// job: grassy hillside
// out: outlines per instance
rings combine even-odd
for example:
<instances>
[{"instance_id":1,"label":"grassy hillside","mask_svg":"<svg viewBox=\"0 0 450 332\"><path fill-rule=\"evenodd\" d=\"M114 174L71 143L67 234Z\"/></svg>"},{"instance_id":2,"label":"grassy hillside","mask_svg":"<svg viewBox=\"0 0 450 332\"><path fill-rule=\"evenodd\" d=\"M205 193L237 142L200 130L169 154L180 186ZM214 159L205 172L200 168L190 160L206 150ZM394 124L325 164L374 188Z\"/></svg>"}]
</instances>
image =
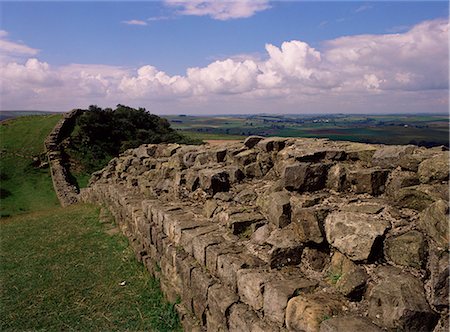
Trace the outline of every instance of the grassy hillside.
<instances>
[{"instance_id":1,"label":"grassy hillside","mask_svg":"<svg viewBox=\"0 0 450 332\"><path fill-rule=\"evenodd\" d=\"M62 116L58 115L30 116L16 118L5 121L0 124L0 149L1 153L0 166L0 187L2 191L0 207L0 216L7 216L25 212L40 210L54 207L58 205L57 199L52 187L49 169L45 168L40 169L32 166L33 158L44 152L44 141L46 137Z\"/></svg>"},{"instance_id":2,"label":"grassy hillside","mask_svg":"<svg viewBox=\"0 0 450 332\"><path fill-rule=\"evenodd\" d=\"M0 128L1 157L0 161L2 197L1 202L0 237L0 331L70 330L83 331L136 331L140 330L163 331L180 331L180 325L173 306L164 301L157 280L153 279L136 260L126 238L111 224L101 224L98 217L98 210L95 206L78 204L64 209L59 206L53 190L49 170L31 167L32 157L43 152L43 141L59 119L61 115L29 116L2 122Z\"/></svg>"},{"instance_id":3,"label":"grassy hillside","mask_svg":"<svg viewBox=\"0 0 450 332\"><path fill-rule=\"evenodd\" d=\"M125 238L118 234L109 235L104 231L109 229L98 222L98 209L91 206L83 205L26 214L3 220L0 224L1 228L0 303L0 331L46 330L55 331L69 330L86 331L132 331L145 330L168 331L179 330L179 323L173 307L165 302L156 282L135 259L134 255Z\"/></svg>"}]
</instances>

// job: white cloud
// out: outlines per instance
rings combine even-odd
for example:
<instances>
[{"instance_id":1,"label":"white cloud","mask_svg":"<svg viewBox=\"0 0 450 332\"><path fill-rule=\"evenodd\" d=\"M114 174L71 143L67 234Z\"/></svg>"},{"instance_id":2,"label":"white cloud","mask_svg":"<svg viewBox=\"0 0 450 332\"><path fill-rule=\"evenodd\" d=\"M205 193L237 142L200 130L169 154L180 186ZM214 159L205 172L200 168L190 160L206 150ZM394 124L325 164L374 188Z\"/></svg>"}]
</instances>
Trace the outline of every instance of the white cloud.
<instances>
[{"instance_id":1,"label":"white cloud","mask_svg":"<svg viewBox=\"0 0 450 332\"><path fill-rule=\"evenodd\" d=\"M122 23L129 25L130 25L147 26L147 22L140 20L132 19L134 20L122 21Z\"/></svg>"},{"instance_id":2,"label":"white cloud","mask_svg":"<svg viewBox=\"0 0 450 332\"><path fill-rule=\"evenodd\" d=\"M251 17L257 12L265 10L270 8L267 0L236 0L232 1L214 0L165 0L166 5L176 8L178 10L178 14L183 15L205 16L209 16L214 19L221 20L226 20Z\"/></svg>"},{"instance_id":3,"label":"white cloud","mask_svg":"<svg viewBox=\"0 0 450 332\"><path fill-rule=\"evenodd\" d=\"M28 46L22 43L12 41L7 39L9 35L8 32L4 30L0 30L0 62L4 63L13 61L25 57L38 55L39 50Z\"/></svg>"},{"instance_id":4,"label":"white cloud","mask_svg":"<svg viewBox=\"0 0 450 332\"><path fill-rule=\"evenodd\" d=\"M266 44L266 55L259 57L242 55L213 62L204 67L188 68L184 76L172 76L151 65L146 65L136 69L131 69L114 66L73 64L60 67L53 67L46 63L33 58L23 61L12 61L1 66L2 100L10 108L35 108L39 105L72 105L69 107L82 107L93 103L106 106L119 103L137 106L159 105L161 111L183 112L213 109L217 112L250 111L298 111L304 108L310 111L336 112L381 111L392 108L398 111L429 111L446 110L448 106L448 22L443 20L421 22L405 33L378 35L359 35L343 37L325 42L321 48L315 48L304 42L296 40L284 42L280 46Z\"/></svg>"}]
</instances>

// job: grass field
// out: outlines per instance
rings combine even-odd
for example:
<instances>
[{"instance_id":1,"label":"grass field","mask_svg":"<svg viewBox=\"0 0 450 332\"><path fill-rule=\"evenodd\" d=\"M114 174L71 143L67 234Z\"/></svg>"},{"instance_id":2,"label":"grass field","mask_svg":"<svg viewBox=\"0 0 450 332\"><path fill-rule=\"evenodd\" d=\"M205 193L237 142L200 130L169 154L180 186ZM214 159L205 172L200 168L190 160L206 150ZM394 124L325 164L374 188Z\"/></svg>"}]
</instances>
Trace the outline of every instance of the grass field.
<instances>
[{"instance_id":1,"label":"grass field","mask_svg":"<svg viewBox=\"0 0 450 332\"><path fill-rule=\"evenodd\" d=\"M22 117L5 121L0 124L0 149L1 153L0 168L0 177L1 175L0 187L2 190L2 196L0 206L0 216L7 216L32 211L40 210L58 206L58 202L52 186L49 169L47 168L40 169L32 166L33 157L44 153L44 139L61 117L61 115L47 115L45 116L30 116Z\"/></svg>"},{"instance_id":2,"label":"grass field","mask_svg":"<svg viewBox=\"0 0 450 332\"><path fill-rule=\"evenodd\" d=\"M426 146L449 145L449 115L440 114L376 115L347 115L343 114L331 115L304 115L300 114L282 115L271 114L271 115L258 114L254 115L202 116L166 116L174 128L203 137L210 135L217 135L215 139L226 139L231 136L244 137L250 135L294 137L315 137L371 143L396 144L413 144Z\"/></svg>"},{"instance_id":3,"label":"grass field","mask_svg":"<svg viewBox=\"0 0 450 332\"><path fill-rule=\"evenodd\" d=\"M48 169L37 169L31 166L32 157L43 152L43 141L59 119L60 115L22 117L2 122L0 128L2 156L0 162L2 196L0 202L2 217L0 221L0 331L143 331L177 331L181 329L177 315L172 305L164 301L157 280L153 279L135 259L126 238L117 232L113 225L99 223L98 209L93 206L79 204L64 209L59 207L53 189Z\"/></svg>"}]
</instances>

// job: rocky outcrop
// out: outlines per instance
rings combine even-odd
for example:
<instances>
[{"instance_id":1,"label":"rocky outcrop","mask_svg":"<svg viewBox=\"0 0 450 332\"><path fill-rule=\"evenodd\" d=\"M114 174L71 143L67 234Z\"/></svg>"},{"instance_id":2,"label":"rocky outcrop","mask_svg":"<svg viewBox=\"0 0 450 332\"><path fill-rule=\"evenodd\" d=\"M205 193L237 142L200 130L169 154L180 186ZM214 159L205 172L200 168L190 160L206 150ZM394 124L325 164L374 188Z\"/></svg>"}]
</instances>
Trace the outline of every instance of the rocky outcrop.
<instances>
[{"instance_id":1,"label":"rocky outcrop","mask_svg":"<svg viewBox=\"0 0 450 332\"><path fill-rule=\"evenodd\" d=\"M64 163L64 152L61 142L70 135L74 126L75 126L76 118L83 113L83 110L75 109L64 114L62 119L57 124L47 138L44 143L51 173L54 189L61 206L67 206L76 203L78 200L79 189L70 181L70 175Z\"/></svg>"},{"instance_id":2,"label":"rocky outcrop","mask_svg":"<svg viewBox=\"0 0 450 332\"><path fill-rule=\"evenodd\" d=\"M99 204L108 208L134 247L137 255L151 273L160 279L162 289L170 301L181 300L177 307L186 330L231 331L377 331L381 330L428 331L445 328L448 320L448 201L444 187L449 185L445 165L446 151L413 147L392 147L315 139L295 139L251 137L243 143L214 146L146 145L127 151L92 176L89 187L82 190L80 197L85 201Z\"/></svg>"}]
</instances>

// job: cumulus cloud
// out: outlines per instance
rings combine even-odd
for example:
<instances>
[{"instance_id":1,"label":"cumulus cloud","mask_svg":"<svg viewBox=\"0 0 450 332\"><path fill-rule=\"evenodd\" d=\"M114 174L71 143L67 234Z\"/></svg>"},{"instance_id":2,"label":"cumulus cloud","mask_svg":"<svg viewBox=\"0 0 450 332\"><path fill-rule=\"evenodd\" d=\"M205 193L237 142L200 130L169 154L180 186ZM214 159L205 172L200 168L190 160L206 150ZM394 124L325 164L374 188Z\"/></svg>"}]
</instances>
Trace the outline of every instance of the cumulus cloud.
<instances>
[{"instance_id":1,"label":"cumulus cloud","mask_svg":"<svg viewBox=\"0 0 450 332\"><path fill-rule=\"evenodd\" d=\"M147 22L141 20L131 19L133 20L122 21L122 23L129 25L130 25L147 26Z\"/></svg>"},{"instance_id":2,"label":"cumulus cloud","mask_svg":"<svg viewBox=\"0 0 450 332\"><path fill-rule=\"evenodd\" d=\"M265 10L269 8L268 0L236 0L232 1L214 0L165 0L166 5L177 9L179 15L209 16L214 19L221 20L226 20L251 17L257 12Z\"/></svg>"},{"instance_id":3,"label":"cumulus cloud","mask_svg":"<svg viewBox=\"0 0 450 332\"><path fill-rule=\"evenodd\" d=\"M39 50L28 46L22 43L12 41L8 39L8 32L4 30L0 30L0 62L5 62L24 57L37 55L39 52Z\"/></svg>"},{"instance_id":4,"label":"cumulus cloud","mask_svg":"<svg viewBox=\"0 0 450 332\"><path fill-rule=\"evenodd\" d=\"M185 75L171 75L149 64L135 69L99 65L69 65L55 68L34 58L23 62L15 61L2 65L0 81L3 85L2 98L10 103L57 103L70 98L76 106L83 102L88 104L111 105L124 102L133 105L160 104L162 110L178 108L181 113L188 104L197 112L203 107L207 109L214 105L215 109L222 107L235 107L241 109L242 105L254 105L246 111L258 110L262 111L271 106L273 111L278 111L281 104L284 111L295 110L301 105L310 111L315 108L324 111L357 111L370 105L372 111L379 110L389 102L401 104L405 111L445 110L448 105L448 39L449 23L444 20L434 20L420 23L404 33L377 35L359 35L342 37L325 42L321 47L315 48L307 43L297 40L287 41L278 46L270 44L265 45L265 55L261 57L241 56L215 61L204 67L188 68ZM427 101L430 106L425 109L416 109L425 106ZM23 98L31 95L34 99Z\"/></svg>"}]
</instances>

